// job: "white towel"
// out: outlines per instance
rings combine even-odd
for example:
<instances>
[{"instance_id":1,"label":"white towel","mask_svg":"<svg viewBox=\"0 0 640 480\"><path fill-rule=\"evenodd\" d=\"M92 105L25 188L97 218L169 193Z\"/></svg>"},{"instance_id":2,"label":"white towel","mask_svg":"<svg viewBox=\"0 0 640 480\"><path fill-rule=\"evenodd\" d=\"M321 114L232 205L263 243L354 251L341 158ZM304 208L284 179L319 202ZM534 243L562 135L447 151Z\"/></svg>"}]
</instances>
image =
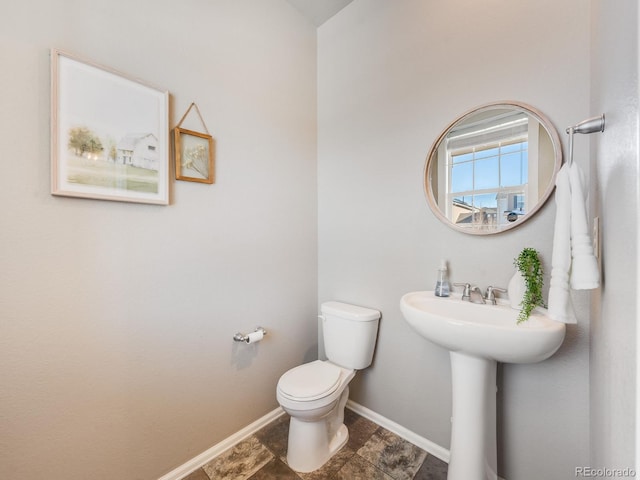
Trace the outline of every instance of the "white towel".
<instances>
[{"instance_id":1,"label":"white towel","mask_svg":"<svg viewBox=\"0 0 640 480\"><path fill-rule=\"evenodd\" d=\"M571 266L571 193L569 173L569 167L565 164L556 175L556 189L555 193L556 209L556 214L553 243L552 266L548 306L549 316L555 320L567 323L577 323L571 302L569 290L569 274Z\"/></svg>"},{"instance_id":2,"label":"white towel","mask_svg":"<svg viewBox=\"0 0 640 480\"><path fill-rule=\"evenodd\" d=\"M556 208L556 216L553 245L552 266L548 307L549 315L555 320L567 323L577 323L571 300L569 285L574 289L590 289L599 287L599 274L597 261L594 255L586 219L586 203L583 191L583 175L577 164L573 162L571 166L565 164L560 170L556 178L556 190L555 194Z\"/></svg>"},{"instance_id":3,"label":"white towel","mask_svg":"<svg viewBox=\"0 0 640 480\"><path fill-rule=\"evenodd\" d=\"M589 234L586 210L586 199L584 193L584 176L578 165L573 161L570 171L571 199L571 241L572 263L570 285L575 290L586 290L600 287L598 263L593 251L592 239Z\"/></svg>"}]
</instances>

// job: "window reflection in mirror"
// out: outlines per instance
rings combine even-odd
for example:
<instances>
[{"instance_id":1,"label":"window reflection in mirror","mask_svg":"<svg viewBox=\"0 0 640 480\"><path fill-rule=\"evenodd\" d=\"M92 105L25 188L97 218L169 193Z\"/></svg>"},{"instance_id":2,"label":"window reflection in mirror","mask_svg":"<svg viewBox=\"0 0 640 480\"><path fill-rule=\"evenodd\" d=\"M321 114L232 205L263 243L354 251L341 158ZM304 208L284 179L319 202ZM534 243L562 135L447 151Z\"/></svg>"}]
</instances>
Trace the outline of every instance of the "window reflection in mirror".
<instances>
[{"instance_id":1,"label":"window reflection in mirror","mask_svg":"<svg viewBox=\"0 0 640 480\"><path fill-rule=\"evenodd\" d=\"M512 227L521 222L546 199L552 187L552 180L561 160L561 156L547 128L536 116L522 108L515 108L509 104L480 109L464 116L447 129L439 138L428 160L427 171L430 193L437 205L435 211L441 215L457 229L471 233L495 233Z\"/></svg>"}]
</instances>

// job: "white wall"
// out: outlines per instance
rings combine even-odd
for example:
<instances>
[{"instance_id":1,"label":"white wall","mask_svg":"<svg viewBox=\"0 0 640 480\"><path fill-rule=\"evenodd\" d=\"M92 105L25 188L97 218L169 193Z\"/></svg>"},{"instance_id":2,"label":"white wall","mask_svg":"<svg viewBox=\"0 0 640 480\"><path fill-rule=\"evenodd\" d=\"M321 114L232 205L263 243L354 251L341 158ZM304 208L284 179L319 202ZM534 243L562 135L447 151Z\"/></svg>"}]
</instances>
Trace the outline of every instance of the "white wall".
<instances>
[{"instance_id":1,"label":"white wall","mask_svg":"<svg viewBox=\"0 0 640 480\"><path fill-rule=\"evenodd\" d=\"M408 291L432 289L439 258L449 259L452 281L505 286L514 269L512 261L523 247L538 248L549 271L555 205L550 201L535 218L517 230L490 237L465 236L441 224L428 208L422 186L424 162L432 142L449 122L471 107L498 100L519 100L537 107L552 120L565 143L564 128L589 116L589 8L582 0L513 2L508 0L403 1L356 0L318 29L319 301L335 299L380 309L383 313L374 365L357 376L352 389L352 399L445 447L449 448L451 389L448 352L416 336L403 319L399 310L400 296ZM499 371L499 474L508 480L537 480L541 478L574 478L575 467L589 463L589 369L588 365L589 295L584 293L576 298L580 320L577 326L569 326L565 343L554 357L541 364L503 366ZM576 143L576 160L588 171L588 141Z\"/></svg>"},{"instance_id":2,"label":"white wall","mask_svg":"<svg viewBox=\"0 0 640 480\"><path fill-rule=\"evenodd\" d=\"M90 2L29 0L5 3L0 18L0 136L5 170L0 182L0 478L101 479L156 479L277 407L275 385L282 371L315 357L317 301L316 108L316 31L287 3L280 0L94 1ZM179 181L172 184L172 204L167 207L55 197L49 195L49 48L64 49L170 90L172 127L195 100L216 142L217 182L214 186ZM232 342L234 332L252 330L257 324L269 329L269 336L254 348Z\"/></svg>"},{"instance_id":3,"label":"white wall","mask_svg":"<svg viewBox=\"0 0 640 480\"><path fill-rule=\"evenodd\" d=\"M628 468L636 466L636 430L637 426L636 405L638 399L636 395L638 288L637 269L638 255L638 180L639 176L638 121L638 6L635 0L611 2L594 0L592 4L593 21L592 42L592 109L594 116L603 112L606 116L606 128L604 133L595 136L596 148L593 163L596 181L594 191L603 228L602 237L603 285L600 294L594 298L591 337L591 416L592 462L595 467Z\"/></svg>"}]
</instances>

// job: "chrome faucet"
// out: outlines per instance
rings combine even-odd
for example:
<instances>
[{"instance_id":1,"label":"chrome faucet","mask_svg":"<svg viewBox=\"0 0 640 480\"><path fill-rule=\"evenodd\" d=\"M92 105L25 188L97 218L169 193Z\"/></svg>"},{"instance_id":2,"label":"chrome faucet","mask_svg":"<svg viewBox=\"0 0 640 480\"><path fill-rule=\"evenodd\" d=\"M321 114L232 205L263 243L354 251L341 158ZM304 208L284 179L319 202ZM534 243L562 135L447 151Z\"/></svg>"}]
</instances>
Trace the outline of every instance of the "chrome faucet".
<instances>
[{"instance_id":1,"label":"chrome faucet","mask_svg":"<svg viewBox=\"0 0 640 480\"><path fill-rule=\"evenodd\" d=\"M463 287L463 291L461 300L476 303L496 305L496 301L495 292L505 293L508 290L498 287L488 286L484 295L483 294L479 286L473 286L468 283L455 283L452 285ZM472 295L475 294L479 299L479 301L472 300Z\"/></svg>"},{"instance_id":2,"label":"chrome faucet","mask_svg":"<svg viewBox=\"0 0 640 480\"><path fill-rule=\"evenodd\" d=\"M473 303L479 303L486 304L486 301L484 297L481 289L477 286L473 286L470 290L470 294L476 293L480 300L479 302L473 302L470 295L469 301Z\"/></svg>"},{"instance_id":3,"label":"chrome faucet","mask_svg":"<svg viewBox=\"0 0 640 480\"><path fill-rule=\"evenodd\" d=\"M470 293L471 285L468 283L455 283L452 285L457 286L465 287L464 288L461 300L469 300L470 302Z\"/></svg>"},{"instance_id":4,"label":"chrome faucet","mask_svg":"<svg viewBox=\"0 0 640 480\"><path fill-rule=\"evenodd\" d=\"M489 286L488 286L486 290L485 297L484 296L485 303L488 302L492 305L496 305L496 303L495 292L506 293L507 291L506 289L497 287Z\"/></svg>"},{"instance_id":5,"label":"chrome faucet","mask_svg":"<svg viewBox=\"0 0 640 480\"><path fill-rule=\"evenodd\" d=\"M454 283L454 286L460 286L464 288L463 293L461 298L464 302L466 300L473 303L482 303L482 304L486 303L485 299L483 296L481 289L477 286L472 286L468 283ZM480 302L472 302L471 295L475 293L480 297Z\"/></svg>"}]
</instances>

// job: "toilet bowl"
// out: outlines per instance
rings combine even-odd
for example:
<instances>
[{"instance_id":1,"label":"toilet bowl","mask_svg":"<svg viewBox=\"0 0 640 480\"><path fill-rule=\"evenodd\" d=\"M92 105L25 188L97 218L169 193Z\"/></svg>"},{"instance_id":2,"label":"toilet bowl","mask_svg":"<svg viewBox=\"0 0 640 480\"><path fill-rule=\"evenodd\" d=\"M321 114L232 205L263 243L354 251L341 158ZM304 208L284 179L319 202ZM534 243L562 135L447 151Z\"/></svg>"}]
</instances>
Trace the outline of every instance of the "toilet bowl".
<instances>
[{"instance_id":1,"label":"toilet bowl","mask_svg":"<svg viewBox=\"0 0 640 480\"><path fill-rule=\"evenodd\" d=\"M328 360L317 360L292 368L280 377L276 390L277 401L290 416L287 461L290 468L303 473L317 470L345 445L348 439L348 431L344 423L344 411L349 395L349 383L355 376L356 370L368 367L372 362L380 311L337 302L327 302L322 305L323 336Z\"/></svg>"},{"instance_id":2,"label":"toilet bowl","mask_svg":"<svg viewBox=\"0 0 640 480\"><path fill-rule=\"evenodd\" d=\"M344 423L344 408L348 399L348 385L355 375L355 371L335 365L328 361L317 360L291 369L280 378L277 388L277 399L283 410L290 415L287 462L292 469L301 472L310 472L319 468L347 443L348 433Z\"/></svg>"}]
</instances>

